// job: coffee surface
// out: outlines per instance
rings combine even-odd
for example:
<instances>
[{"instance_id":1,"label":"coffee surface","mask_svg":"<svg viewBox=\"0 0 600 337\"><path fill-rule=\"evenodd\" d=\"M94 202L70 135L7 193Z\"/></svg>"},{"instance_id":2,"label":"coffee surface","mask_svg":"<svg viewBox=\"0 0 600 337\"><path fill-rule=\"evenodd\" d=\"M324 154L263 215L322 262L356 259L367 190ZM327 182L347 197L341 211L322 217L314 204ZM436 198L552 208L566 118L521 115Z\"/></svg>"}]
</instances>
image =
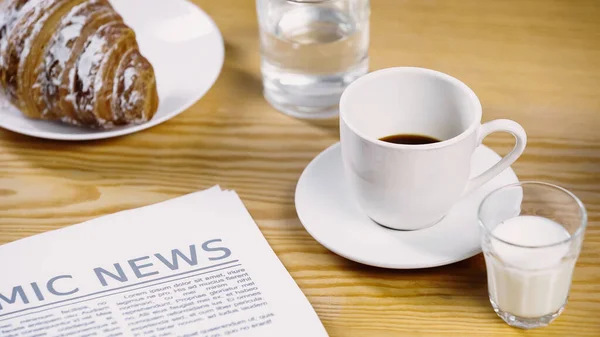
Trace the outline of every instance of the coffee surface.
<instances>
[{"instance_id":1,"label":"coffee surface","mask_svg":"<svg viewBox=\"0 0 600 337\"><path fill-rule=\"evenodd\" d=\"M383 141L396 144L413 145L418 145L431 144L440 142L440 140L429 136L414 134L398 134L394 135L388 136L379 139Z\"/></svg>"}]
</instances>

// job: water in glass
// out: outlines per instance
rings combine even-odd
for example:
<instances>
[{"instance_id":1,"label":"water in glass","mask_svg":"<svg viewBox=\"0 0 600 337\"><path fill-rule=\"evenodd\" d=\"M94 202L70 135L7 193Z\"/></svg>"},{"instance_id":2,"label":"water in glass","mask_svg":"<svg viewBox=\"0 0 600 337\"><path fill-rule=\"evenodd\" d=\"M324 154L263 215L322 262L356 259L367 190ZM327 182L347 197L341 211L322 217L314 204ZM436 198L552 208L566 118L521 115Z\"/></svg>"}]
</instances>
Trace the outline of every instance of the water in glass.
<instances>
[{"instance_id":1,"label":"water in glass","mask_svg":"<svg viewBox=\"0 0 600 337\"><path fill-rule=\"evenodd\" d=\"M339 99L347 85L368 71L368 44L369 40L368 23L369 2L365 0L258 0L258 10L261 29L262 69L265 98L280 111L300 118L326 118L337 114Z\"/></svg>"}]
</instances>

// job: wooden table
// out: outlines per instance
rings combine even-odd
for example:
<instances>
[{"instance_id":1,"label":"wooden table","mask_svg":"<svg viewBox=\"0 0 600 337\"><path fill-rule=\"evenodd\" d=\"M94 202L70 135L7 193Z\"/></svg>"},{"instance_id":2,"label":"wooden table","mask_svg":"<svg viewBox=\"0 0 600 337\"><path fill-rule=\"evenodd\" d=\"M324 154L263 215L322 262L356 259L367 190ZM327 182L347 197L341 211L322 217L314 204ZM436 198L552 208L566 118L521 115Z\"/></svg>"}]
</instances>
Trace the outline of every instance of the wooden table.
<instances>
[{"instance_id":1,"label":"wooden table","mask_svg":"<svg viewBox=\"0 0 600 337\"><path fill-rule=\"evenodd\" d=\"M436 336L600 336L600 1L544 0L372 0L371 69L403 65L422 66L452 74L471 86L478 94L484 106L484 119L511 118L522 124L530 136L529 148L513 167L522 180L541 180L557 183L575 192L588 206L590 224L574 277L571 296L566 312L548 328L526 332L509 327L495 315L488 301L483 257L479 256L445 267L422 270L395 271L362 266L332 254L310 237L300 223L294 209L294 189L300 173L315 155L338 140L338 121L314 122L292 119L272 109L261 96L258 37L254 0L196 0L220 26L226 42L226 61L221 77L208 95L179 117L153 129L130 136L103 141L72 143L40 140L0 130L0 244L125 209L146 205L219 184L239 193L271 245L314 306L331 337ZM504 154L513 146L511 137L488 137L486 144Z\"/></svg>"}]
</instances>

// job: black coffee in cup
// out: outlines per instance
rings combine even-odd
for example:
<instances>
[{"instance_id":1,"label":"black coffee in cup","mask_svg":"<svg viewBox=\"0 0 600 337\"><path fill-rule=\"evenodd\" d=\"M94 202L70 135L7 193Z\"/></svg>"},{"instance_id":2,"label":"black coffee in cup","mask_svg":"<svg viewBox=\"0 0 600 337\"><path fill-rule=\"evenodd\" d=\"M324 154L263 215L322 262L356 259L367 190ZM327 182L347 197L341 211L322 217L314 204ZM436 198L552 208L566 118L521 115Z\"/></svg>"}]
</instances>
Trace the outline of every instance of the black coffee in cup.
<instances>
[{"instance_id":1,"label":"black coffee in cup","mask_svg":"<svg viewBox=\"0 0 600 337\"><path fill-rule=\"evenodd\" d=\"M413 145L418 145L431 144L440 142L440 140L429 136L414 134L398 134L394 135L388 136L379 139L382 141L396 144Z\"/></svg>"}]
</instances>

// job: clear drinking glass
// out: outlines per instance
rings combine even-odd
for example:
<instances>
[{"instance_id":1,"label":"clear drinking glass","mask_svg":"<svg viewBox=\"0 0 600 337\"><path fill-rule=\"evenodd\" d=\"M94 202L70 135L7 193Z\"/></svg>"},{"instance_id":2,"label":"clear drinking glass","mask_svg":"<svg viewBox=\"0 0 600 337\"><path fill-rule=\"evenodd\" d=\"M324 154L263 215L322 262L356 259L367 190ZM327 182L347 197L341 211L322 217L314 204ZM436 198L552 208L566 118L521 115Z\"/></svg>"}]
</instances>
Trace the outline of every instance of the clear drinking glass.
<instances>
[{"instance_id":1,"label":"clear drinking glass","mask_svg":"<svg viewBox=\"0 0 600 337\"><path fill-rule=\"evenodd\" d=\"M574 267L580 251L587 222L587 215L584 205L575 195L563 188L550 184L538 182L524 182L503 187L493 192L484 199L479 210L479 217L482 230L482 246L486 263L490 301L496 313L507 323L512 326L527 329L546 326L561 314L567 302Z\"/></svg>"},{"instance_id":2,"label":"clear drinking glass","mask_svg":"<svg viewBox=\"0 0 600 337\"><path fill-rule=\"evenodd\" d=\"M257 0L257 8L260 31L261 51L261 65L265 98L275 108L289 115L301 118L327 118L337 115L340 96L347 85L368 71L369 22L370 9L369 0Z\"/></svg>"}]
</instances>

